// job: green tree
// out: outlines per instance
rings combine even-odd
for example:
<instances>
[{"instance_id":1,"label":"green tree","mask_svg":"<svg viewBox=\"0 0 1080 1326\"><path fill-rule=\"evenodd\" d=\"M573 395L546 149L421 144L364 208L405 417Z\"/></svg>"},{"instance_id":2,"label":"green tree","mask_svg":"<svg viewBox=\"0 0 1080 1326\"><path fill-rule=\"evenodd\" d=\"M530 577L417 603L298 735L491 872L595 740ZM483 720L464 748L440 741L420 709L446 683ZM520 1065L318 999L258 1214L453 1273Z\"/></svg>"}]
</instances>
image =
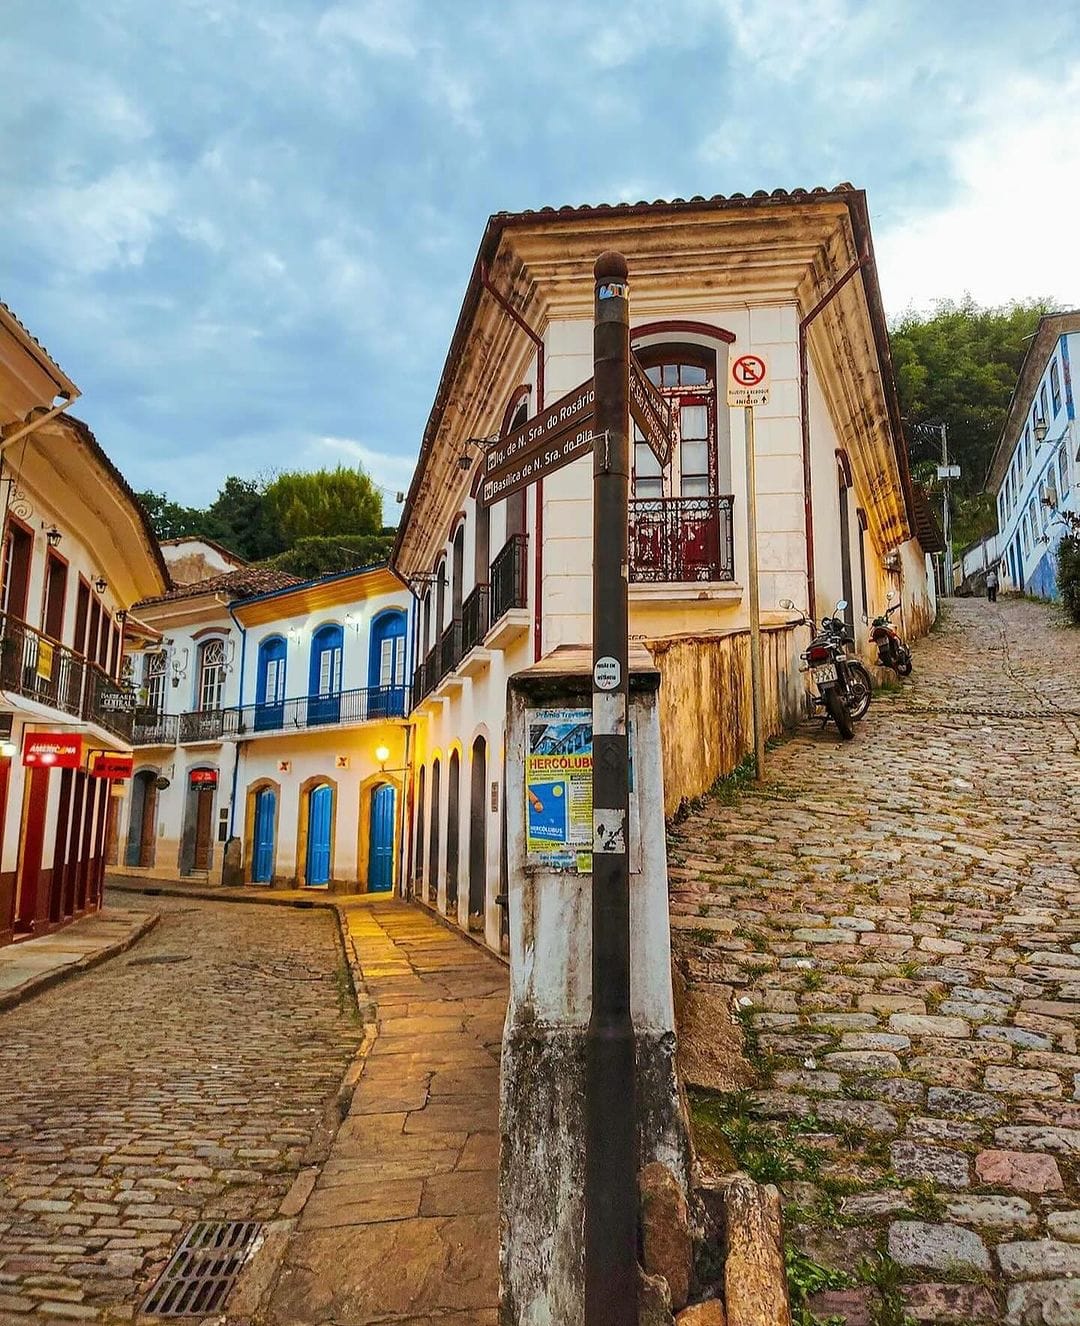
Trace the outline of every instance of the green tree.
<instances>
[{"instance_id":1,"label":"green tree","mask_svg":"<svg viewBox=\"0 0 1080 1326\"><path fill-rule=\"evenodd\" d=\"M270 520L285 547L294 547L299 540L322 536L360 535L378 533L382 525L382 502L378 491L363 469L340 466L335 469L306 472L289 472L278 475L266 488L265 495Z\"/></svg>"},{"instance_id":2,"label":"green tree","mask_svg":"<svg viewBox=\"0 0 1080 1326\"><path fill-rule=\"evenodd\" d=\"M185 507L171 500L164 494L147 490L138 492L136 496L146 512L156 537L161 540L209 533L207 512L199 508Z\"/></svg>"},{"instance_id":3,"label":"green tree","mask_svg":"<svg viewBox=\"0 0 1080 1326\"><path fill-rule=\"evenodd\" d=\"M915 428L911 425L929 421L947 424L950 460L961 465L961 479L953 486L958 546L995 529L994 509L980 495L1026 350L1040 318L1057 307L1045 297L1016 301L997 307L981 307L969 296L960 301L939 300L930 314L906 313L894 322L890 334L892 355L913 464L940 461L940 440L935 430Z\"/></svg>"},{"instance_id":4,"label":"green tree","mask_svg":"<svg viewBox=\"0 0 1080 1326\"><path fill-rule=\"evenodd\" d=\"M209 524L218 530L217 539L247 560L258 561L285 550L287 545L272 520L266 496L266 485L261 481L228 476L207 512Z\"/></svg>"},{"instance_id":5,"label":"green tree","mask_svg":"<svg viewBox=\"0 0 1080 1326\"><path fill-rule=\"evenodd\" d=\"M266 564L310 580L322 575L346 571L387 561L394 541L395 530L389 529L366 535L316 536L298 540L292 548L270 559Z\"/></svg>"}]
</instances>

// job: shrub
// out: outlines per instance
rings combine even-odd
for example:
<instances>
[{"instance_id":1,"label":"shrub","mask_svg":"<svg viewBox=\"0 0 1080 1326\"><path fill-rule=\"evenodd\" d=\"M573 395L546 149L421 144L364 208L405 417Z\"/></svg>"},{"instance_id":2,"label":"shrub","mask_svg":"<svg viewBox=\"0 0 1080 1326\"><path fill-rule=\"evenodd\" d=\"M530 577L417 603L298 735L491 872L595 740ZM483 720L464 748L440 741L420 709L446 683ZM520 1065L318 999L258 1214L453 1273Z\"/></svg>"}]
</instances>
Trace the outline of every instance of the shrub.
<instances>
[{"instance_id":1,"label":"shrub","mask_svg":"<svg viewBox=\"0 0 1080 1326\"><path fill-rule=\"evenodd\" d=\"M1074 530L1067 534L1060 542L1057 553L1057 581L1064 605L1073 622L1080 624L1080 530Z\"/></svg>"}]
</instances>

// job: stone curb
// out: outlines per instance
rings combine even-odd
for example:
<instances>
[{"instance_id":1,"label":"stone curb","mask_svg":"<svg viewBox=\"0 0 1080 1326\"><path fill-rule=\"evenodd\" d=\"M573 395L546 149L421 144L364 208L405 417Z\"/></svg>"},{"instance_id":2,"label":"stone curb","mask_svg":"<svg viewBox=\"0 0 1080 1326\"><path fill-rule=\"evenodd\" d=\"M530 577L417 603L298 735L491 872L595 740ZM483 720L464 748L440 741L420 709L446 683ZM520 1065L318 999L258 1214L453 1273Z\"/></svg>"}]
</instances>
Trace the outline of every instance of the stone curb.
<instances>
[{"instance_id":1,"label":"stone curb","mask_svg":"<svg viewBox=\"0 0 1080 1326\"><path fill-rule=\"evenodd\" d=\"M7 1010L77 974L87 971L128 950L140 939L158 924L162 913L156 912L149 914L124 938L83 957L76 962L62 965L53 970L36 975L14 989L0 994L0 1011Z\"/></svg>"},{"instance_id":2,"label":"stone curb","mask_svg":"<svg viewBox=\"0 0 1080 1326\"><path fill-rule=\"evenodd\" d=\"M406 901L420 909L452 934L466 940L489 957L507 969L511 968L509 957L490 948L485 941L456 925L429 903L421 898L414 897Z\"/></svg>"}]
</instances>

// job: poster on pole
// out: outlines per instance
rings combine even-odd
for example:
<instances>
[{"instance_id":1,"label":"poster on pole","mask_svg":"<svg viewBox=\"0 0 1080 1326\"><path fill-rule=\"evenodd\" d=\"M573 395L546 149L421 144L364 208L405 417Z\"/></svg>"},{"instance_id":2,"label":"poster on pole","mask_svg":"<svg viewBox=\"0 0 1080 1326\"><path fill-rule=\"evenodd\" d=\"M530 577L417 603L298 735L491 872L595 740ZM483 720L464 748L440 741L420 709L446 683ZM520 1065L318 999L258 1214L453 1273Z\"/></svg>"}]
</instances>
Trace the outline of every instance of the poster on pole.
<instances>
[{"instance_id":1,"label":"poster on pole","mask_svg":"<svg viewBox=\"0 0 1080 1326\"><path fill-rule=\"evenodd\" d=\"M592 814L592 713L590 708L547 708L526 711L526 737L525 806L527 863L548 869L590 871L593 835Z\"/></svg>"}]
</instances>

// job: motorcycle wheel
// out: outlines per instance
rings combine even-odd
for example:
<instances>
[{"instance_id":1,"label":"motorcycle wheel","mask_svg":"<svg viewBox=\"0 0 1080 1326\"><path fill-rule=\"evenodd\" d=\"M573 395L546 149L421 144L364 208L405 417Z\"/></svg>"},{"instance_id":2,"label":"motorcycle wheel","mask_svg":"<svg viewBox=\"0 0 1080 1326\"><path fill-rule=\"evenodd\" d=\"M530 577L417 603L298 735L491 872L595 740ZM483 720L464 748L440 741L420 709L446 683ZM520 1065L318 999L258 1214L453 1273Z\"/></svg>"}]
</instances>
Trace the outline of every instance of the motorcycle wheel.
<instances>
[{"instance_id":1,"label":"motorcycle wheel","mask_svg":"<svg viewBox=\"0 0 1080 1326\"><path fill-rule=\"evenodd\" d=\"M849 674L849 690L848 707L853 720L858 721L864 717L870 706L873 688L872 678L868 671L860 662L853 661L848 664Z\"/></svg>"},{"instance_id":2,"label":"motorcycle wheel","mask_svg":"<svg viewBox=\"0 0 1080 1326\"><path fill-rule=\"evenodd\" d=\"M826 710L836 725L841 739L847 741L852 739L854 735L854 729L852 717L843 696L837 687L830 686L824 691L823 699Z\"/></svg>"},{"instance_id":3,"label":"motorcycle wheel","mask_svg":"<svg viewBox=\"0 0 1080 1326\"><path fill-rule=\"evenodd\" d=\"M901 656L896 668L898 675L903 676L908 676L912 671L912 662L910 654L906 650Z\"/></svg>"}]
</instances>

